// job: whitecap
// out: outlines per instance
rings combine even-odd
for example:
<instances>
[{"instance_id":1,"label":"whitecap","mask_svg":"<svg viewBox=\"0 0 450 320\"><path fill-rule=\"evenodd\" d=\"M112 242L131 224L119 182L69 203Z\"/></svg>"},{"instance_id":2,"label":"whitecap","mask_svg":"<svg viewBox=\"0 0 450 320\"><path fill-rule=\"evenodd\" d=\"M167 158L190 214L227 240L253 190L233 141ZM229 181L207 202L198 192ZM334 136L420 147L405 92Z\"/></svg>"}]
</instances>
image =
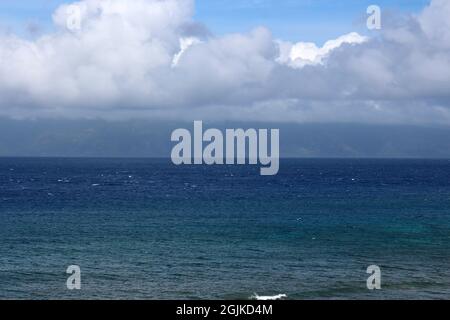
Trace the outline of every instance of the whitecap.
<instances>
[{"instance_id":1,"label":"whitecap","mask_svg":"<svg viewBox=\"0 0 450 320\"><path fill-rule=\"evenodd\" d=\"M272 296L259 296L259 295L255 293L254 295L250 297L250 298L254 300L269 301L279 300L284 299L288 297L286 294L280 294Z\"/></svg>"}]
</instances>

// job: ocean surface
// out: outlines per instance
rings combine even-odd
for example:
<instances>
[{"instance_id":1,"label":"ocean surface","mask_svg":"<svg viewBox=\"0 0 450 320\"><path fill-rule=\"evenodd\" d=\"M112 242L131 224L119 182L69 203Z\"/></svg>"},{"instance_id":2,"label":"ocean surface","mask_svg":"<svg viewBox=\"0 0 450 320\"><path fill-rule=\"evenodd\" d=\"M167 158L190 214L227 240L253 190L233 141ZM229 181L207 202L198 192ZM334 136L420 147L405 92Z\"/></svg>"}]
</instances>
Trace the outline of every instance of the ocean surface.
<instances>
[{"instance_id":1,"label":"ocean surface","mask_svg":"<svg viewBox=\"0 0 450 320\"><path fill-rule=\"evenodd\" d=\"M267 296L285 294L291 299L450 299L450 160L282 160L279 175L271 177L259 176L259 166L175 166L165 159L64 159L0 158L0 299L249 299L255 294ZM367 268L377 264L382 270L382 290L371 291L366 288ZM82 289L71 291L66 288L66 268L71 265L80 265Z\"/></svg>"}]
</instances>

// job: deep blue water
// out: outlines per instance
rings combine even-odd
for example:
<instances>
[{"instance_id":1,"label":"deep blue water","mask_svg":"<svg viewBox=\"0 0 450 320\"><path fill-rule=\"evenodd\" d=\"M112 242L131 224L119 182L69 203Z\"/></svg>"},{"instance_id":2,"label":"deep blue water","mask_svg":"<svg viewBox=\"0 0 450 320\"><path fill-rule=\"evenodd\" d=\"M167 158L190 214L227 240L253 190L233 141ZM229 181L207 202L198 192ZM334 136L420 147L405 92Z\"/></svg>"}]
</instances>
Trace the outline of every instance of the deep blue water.
<instances>
[{"instance_id":1,"label":"deep blue water","mask_svg":"<svg viewBox=\"0 0 450 320\"><path fill-rule=\"evenodd\" d=\"M257 166L174 166L167 160L132 159L19 159L0 159L0 298L67 299L118 299L222 299L249 298L254 292L263 295L287 294L290 299L407 299L450 298L450 160L282 160L280 173L273 177L261 177ZM382 268L382 291L369 291L366 287L366 267L375 264ZM82 291L66 290L66 268L74 263L82 269Z\"/></svg>"}]
</instances>

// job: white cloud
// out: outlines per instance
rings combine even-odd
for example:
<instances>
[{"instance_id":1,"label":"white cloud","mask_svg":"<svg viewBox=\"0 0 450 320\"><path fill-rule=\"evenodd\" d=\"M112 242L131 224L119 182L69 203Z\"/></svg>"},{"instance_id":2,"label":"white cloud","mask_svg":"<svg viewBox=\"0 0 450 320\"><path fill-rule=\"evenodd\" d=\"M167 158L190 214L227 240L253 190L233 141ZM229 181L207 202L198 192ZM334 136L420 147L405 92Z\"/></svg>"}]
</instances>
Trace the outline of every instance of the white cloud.
<instances>
[{"instance_id":1,"label":"white cloud","mask_svg":"<svg viewBox=\"0 0 450 320\"><path fill-rule=\"evenodd\" d=\"M428 7L426 7L422 13L418 18L421 28L429 40L433 41L434 45L444 48L450 49L450 4L448 0L433 0Z\"/></svg>"},{"instance_id":2,"label":"white cloud","mask_svg":"<svg viewBox=\"0 0 450 320\"><path fill-rule=\"evenodd\" d=\"M307 42L301 42L294 44L283 42L280 41L280 56L278 59L279 62L287 64L295 68L301 68L307 65L314 65L323 64L325 59L329 56L332 51L340 47L344 44L361 44L367 41L367 37L362 36L357 33L353 32L335 39L327 41L322 47L318 47L315 43Z\"/></svg>"},{"instance_id":3,"label":"white cloud","mask_svg":"<svg viewBox=\"0 0 450 320\"><path fill-rule=\"evenodd\" d=\"M194 0L86 0L75 3L81 8L81 29L73 32L66 29L68 14L66 5L59 8L53 16L58 31L32 41L9 35L0 35L0 115L15 117L94 117L118 119L139 117L189 119L230 119L296 121L340 121L402 123L450 123L450 32L449 21L450 1L434 0L418 17L412 17L395 26L384 25L382 33L371 39L352 33L327 42L321 48L312 43L291 43L273 38L269 30L260 27L247 34L232 34L219 37L210 36L193 21Z\"/></svg>"},{"instance_id":4,"label":"white cloud","mask_svg":"<svg viewBox=\"0 0 450 320\"><path fill-rule=\"evenodd\" d=\"M197 38L193 37L189 37L187 38L181 38L180 41L180 51L176 54L174 56L172 62L172 67L176 67L178 65L179 61L184 53L193 45L194 45L202 42Z\"/></svg>"}]
</instances>

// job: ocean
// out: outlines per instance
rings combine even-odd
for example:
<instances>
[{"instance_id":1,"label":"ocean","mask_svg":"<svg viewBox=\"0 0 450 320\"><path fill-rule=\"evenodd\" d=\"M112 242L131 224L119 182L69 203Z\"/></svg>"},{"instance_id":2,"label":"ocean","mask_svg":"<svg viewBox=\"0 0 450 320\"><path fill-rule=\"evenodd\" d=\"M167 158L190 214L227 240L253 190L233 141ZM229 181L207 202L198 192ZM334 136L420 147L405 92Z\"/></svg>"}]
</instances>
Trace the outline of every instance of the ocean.
<instances>
[{"instance_id":1,"label":"ocean","mask_svg":"<svg viewBox=\"0 0 450 320\"><path fill-rule=\"evenodd\" d=\"M169 159L69 159L47 158L2 158L0 162L0 299L249 299L256 294L267 296L285 294L288 299L450 299L450 160L360 160L282 159L279 174L275 176L259 176L259 166L174 166ZM381 267L381 290L367 290L367 267L372 265ZM77 264L81 270L81 290L68 290L66 268Z\"/></svg>"}]
</instances>

